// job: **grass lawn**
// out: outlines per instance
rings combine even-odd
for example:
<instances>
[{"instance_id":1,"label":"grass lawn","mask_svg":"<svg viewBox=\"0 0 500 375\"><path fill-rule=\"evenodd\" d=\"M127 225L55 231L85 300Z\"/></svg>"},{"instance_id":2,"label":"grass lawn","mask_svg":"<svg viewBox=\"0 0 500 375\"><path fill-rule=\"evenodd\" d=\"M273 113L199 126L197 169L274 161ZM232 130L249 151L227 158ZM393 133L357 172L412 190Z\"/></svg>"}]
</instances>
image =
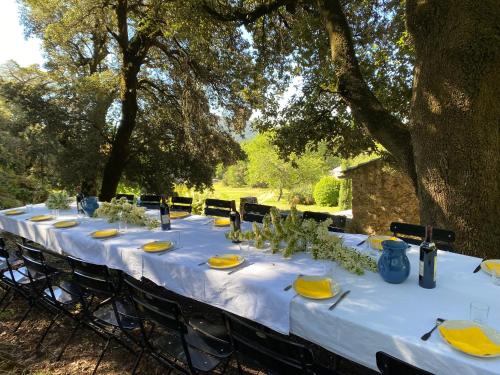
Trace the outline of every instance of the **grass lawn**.
<instances>
[{"instance_id":1,"label":"grass lawn","mask_svg":"<svg viewBox=\"0 0 500 375\"><path fill-rule=\"evenodd\" d=\"M288 191L284 191L282 199L278 203L277 198L277 193L272 190L264 188L256 188L248 187L234 188L226 186L221 182L217 182L213 184L214 190L210 195L212 197L222 199L239 201L239 198L244 197L257 197L258 203L274 206L280 209L285 210L290 209L290 205L287 199ZM298 205L297 208L300 211L306 211L327 212L332 213L340 210L340 207L333 207L314 205Z\"/></svg>"}]
</instances>

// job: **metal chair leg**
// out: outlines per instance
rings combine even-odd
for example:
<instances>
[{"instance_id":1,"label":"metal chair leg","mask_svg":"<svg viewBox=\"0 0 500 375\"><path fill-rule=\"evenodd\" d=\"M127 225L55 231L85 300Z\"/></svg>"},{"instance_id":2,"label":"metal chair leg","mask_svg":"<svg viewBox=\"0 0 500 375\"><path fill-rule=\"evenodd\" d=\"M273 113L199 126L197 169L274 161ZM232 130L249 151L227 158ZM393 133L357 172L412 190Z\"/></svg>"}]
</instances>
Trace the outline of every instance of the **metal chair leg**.
<instances>
[{"instance_id":1,"label":"metal chair leg","mask_svg":"<svg viewBox=\"0 0 500 375\"><path fill-rule=\"evenodd\" d=\"M145 351L144 347L139 354L135 362L132 370L131 375L135 375L137 368L138 368L142 358Z\"/></svg>"},{"instance_id":2,"label":"metal chair leg","mask_svg":"<svg viewBox=\"0 0 500 375\"><path fill-rule=\"evenodd\" d=\"M59 314L56 314L47 327L39 340L35 349L37 351L38 351L42 344L45 338L52 327L58 318L60 317L61 313L57 313Z\"/></svg>"},{"instance_id":3,"label":"metal chair leg","mask_svg":"<svg viewBox=\"0 0 500 375\"><path fill-rule=\"evenodd\" d=\"M100 364L104 356L104 355L108 348L110 344L112 339L110 338L109 338L106 343L105 346L102 351L97 362L93 372L92 375L95 375Z\"/></svg>"},{"instance_id":4,"label":"metal chair leg","mask_svg":"<svg viewBox=\"0 0 500 375\"><path fill-rule=\"evenodd\" d=\"M7 289L0 301L0 307L4 301L10 294L12 290L12 289L8 288L10 289ZM3 312L5 308L3 308L2 310Z\"/></svg>"},{"instance_id":5,"label":"metal chair leg","mask_svg":"<svg viewBox=\"0 0 500 375\"><path fill-rule=\"evenodd\" d=\"M60 361L64 352L71 341L74 337L77 331L80 326L81 322L78 321L77 323L68 337L65 342L61 350L56 359L56 361Z\"/></svg>"},{"instance_id":6,"label":"metal chair leg","mask_svg":"<svg viewBox=\"0 0 500 375\"><path fill-rule=\"evenodd\" d=\"M30 303L30 306L21 319L16 327L13 332L15 332L19 329L21 325L27 317L29 313L30 313L34 306L34 305Z\"/></svg>"}]
</instances>

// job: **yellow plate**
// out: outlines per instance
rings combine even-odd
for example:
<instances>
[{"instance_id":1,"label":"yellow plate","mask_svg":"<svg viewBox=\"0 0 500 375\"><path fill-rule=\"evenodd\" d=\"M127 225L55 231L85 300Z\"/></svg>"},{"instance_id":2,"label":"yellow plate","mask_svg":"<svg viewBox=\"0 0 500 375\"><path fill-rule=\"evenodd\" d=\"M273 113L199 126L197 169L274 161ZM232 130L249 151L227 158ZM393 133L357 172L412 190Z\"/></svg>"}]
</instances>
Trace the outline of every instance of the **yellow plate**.
<instances>
[{"instance_id":1,"label":"yellow plate","mask_svg":"<svg viewBox=\"0 0 500 375\"><path fill-rule=\"evenodd\" d=\"M170 212L170 218L173 219L182 219L187 217L191 215L190 214L189 212L181 211L174 211Z\"/></svg>"},{"instance_id":2,"label":"yellow plate","mask_svg":"<svg viewBox=\"0 0 500 375\"><path fill-rule=\"evenodd\" d=\"M328 277L320 276L299 276L293 283L294 290L300 295L307 298L312 299L328 299L333 297L340 292L340 286L335 281Z\"/></svg>"},{"instance_id":3,"label":"yellow plate","mask_svg":"<svg viewBox=\"0 0 500 375\"><path fill-rule=\"evenodd\" d=\"M54 227L59 228L70 228L75 226L79 224L77 221L72 220L69 220L65 221L60 221L53 224Z\"/></svg>"},{"instance_id":4,"label":"yellow plate","mask_svg":"<svg viewBox=\"0 0 500 375\"><path fill-rule=\"evenodd\" d=\"M92 233L91 232L91 237L100 239L101 238L107 238L115 236L118 234L118 230L116 229L108 229L104 230L99 230Z\"/></svg>"},{"instance_id":5,"label":"yellow plate","mask_svg":"<svg viewBox=\"0 0 500 375\"><path fill-rule=\"evenodd\" d=\"M28 220L35 222L39 222L43 221L52 220L54 217L50 215L37 215L32 217Z\"/></svg>"},{"instance_id":6,"label":"yellow plate","mask_svg":"<svg viewBox=\"0 0 500 375\"><path fill-rule=\"evenodd\" d=\"M168 250L172 248L173 247L173 243L169 241L155 241L146 244L142 246L142 249L147 252L160 252Z\"/></svg>"},{"instance_id":7,"label":"yellow plate","mask_svg":"<svg viewBox=\"0 0 500 375\"><path fill-rule=\"evenodd\" d=\"M230 219L228 218L215 218L214 221L214 226L218 227L222 227L229 226L230 224Z\"/></svg>"},{"instance_id":8,"label":"yellow plate","mask_svg":"<svg viewBox=\"0 0 500 375\"><path fill-rule=\"evenodd\" d=\"M486 260L481 263L481 269L485 272L491 275L493 269L498 270L500 270L500 259L489 259L491 260Z\"/></svg>"},{"instance_id":9,"label":"yellow plate","mask_svg":"<svg viewBox=\"0 0 500 375\"><path fill-rule=\"evenodd\" d=\"M242 264L245 260L242 256L234 254L224 254L226 255L217 256L209 258L207 263L211 268L218 269L227 269L236 267Z\"/></svg>"},{"instance_id":10,"label":"yellow plate","mask_svg":"<svg viewBox=\"0 0 500 375\"><path fill-rule=\"evenodd\" d=\"M449 320L442 323L438 328L441 336L445 342L455 349L467 354L478 357L500 357L500 333L493 328L475 323L475 322L463 320Z\"/></svg>"},{"instance_id":11,"label":"yellow plate","mask_svg":"<svg viewBox=\"0 0 500 375\"><path fill-rule=\"evenodd\" d=\"M10 216L22 214L26 212L25 210L21 209L15 209L11 210L3 212L5 215L9 215Z\"/></svg>"},{"instance_id":12,"label":"yellow plate","mask_svg":"<svg viewBox=\"0 0 500 375\"><path fill-rule=\"evenodd\" d=\"M399 238L391 236L381 235L376 235L374 236L370 236L368 239L369 244L371 248L379 250L382 250L382 242L386 240L401 241Z\"/></svg>"}]
</instances>

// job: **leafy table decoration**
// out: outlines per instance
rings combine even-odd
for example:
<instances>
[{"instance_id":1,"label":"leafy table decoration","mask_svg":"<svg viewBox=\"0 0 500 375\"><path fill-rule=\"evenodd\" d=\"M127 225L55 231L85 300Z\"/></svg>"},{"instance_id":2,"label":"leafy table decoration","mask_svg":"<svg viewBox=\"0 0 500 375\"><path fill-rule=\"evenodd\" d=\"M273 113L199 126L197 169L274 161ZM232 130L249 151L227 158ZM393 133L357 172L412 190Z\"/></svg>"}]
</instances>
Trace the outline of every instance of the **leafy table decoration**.
<instances>
[{"instance_id":1,"label":"leafy table decoration","mask_svg":"<svg viewBox=\"0 0 500 375\"><path fill-rule=\"evenodd\" d=\"M69 209L71 200L72 200L64 190L60 191L53 191L50 193L46 202L46 207L51 210L62 210Z\"/></svg>"},{"instance_id":2,"label":"leafy table decoration","mask_svg":"<svg viewBox=\"0 0 500 375\"><path fill-rule=\"evenodd\" d=\"M146 208L137 206L128 202L126 198L123 197L119 199L114 198L109 202L103 202L95 212L95 217L107 218L109 223L120 221L133 225L141 226L145 226L152 230L160 226L159 220L151 217L146 214Z\"/></svg>"},{"instance_id":3,"label":"leafy table decoration","mask_svg":"<svg viewBox=\"0 0 500 375\"><path fill-rule=\"evenodd\" d=\"M251 231L244 232L240 231L230 231L226 233L226 238L232 240L253 240L256 248L263 249L269 243L272 253L281 252L283 256L287 258L298 252L311 252L314 259L321 259L334 261L348 271L360 275L366 270L377 272L377 264L376 260L353 249L344 245L342 239L329 233L328 228L332 223L331 219L319 223L312 219L303 220L294 206L284 219L278 209L272 208L269 215L265 215L261 226L254 222Z\"/></svg>"}]
</instances>

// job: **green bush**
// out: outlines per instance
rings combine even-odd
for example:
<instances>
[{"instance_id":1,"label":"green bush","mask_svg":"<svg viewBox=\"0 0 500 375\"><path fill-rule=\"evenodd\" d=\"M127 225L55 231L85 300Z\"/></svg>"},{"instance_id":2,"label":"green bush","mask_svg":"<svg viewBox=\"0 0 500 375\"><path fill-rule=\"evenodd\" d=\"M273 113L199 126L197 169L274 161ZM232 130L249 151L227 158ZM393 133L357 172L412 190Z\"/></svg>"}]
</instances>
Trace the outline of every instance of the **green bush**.
<instances>
[{"instance_id":1,"label":"green bush","mask_svg":"<svg viewBox=\"0 0 500 375\"><path fill-rule=\"evenodd\" d=\"M323 176L320 180L314 187L313 196L316 204L323 206L336 206L338 205L340 185L340 180L339 180L332 176Z\"/></svg>"},{"instance_id":2,"label":"green bush","mask_svg":"<svg viewBox=\"0 0 500 375\"><path fill-rule=\"evenodd\" d=\"M343 210L349 209L352 208L352 180L350 179L342 179L339 194L339 207Z\"/></svg>"},{"instance_id":3,"label":"green bush","mask_svg":"<svg viewBox=\"0 0 500 375\"><path fill-rule=\"evenodd\" d=\"M289 203L293 206L298 204L305 205L312 205L315 203L311 188L309 187L301 187L297 188L294 188L288 195L288 199Z\"/></svg>"},{"instance_id":4,"label":"green bush","mask_svg":"<svg viewBox=\"0 0 500 375\"><path fill-rule=\"evenodd\" d=\"M224 174L223 179L223 183L228 186L233 187L241 187L246 185L248 171L247 168L247 164L243 161L238 161L236 164L229 166Z\"/></svg>"}]
</instances>

